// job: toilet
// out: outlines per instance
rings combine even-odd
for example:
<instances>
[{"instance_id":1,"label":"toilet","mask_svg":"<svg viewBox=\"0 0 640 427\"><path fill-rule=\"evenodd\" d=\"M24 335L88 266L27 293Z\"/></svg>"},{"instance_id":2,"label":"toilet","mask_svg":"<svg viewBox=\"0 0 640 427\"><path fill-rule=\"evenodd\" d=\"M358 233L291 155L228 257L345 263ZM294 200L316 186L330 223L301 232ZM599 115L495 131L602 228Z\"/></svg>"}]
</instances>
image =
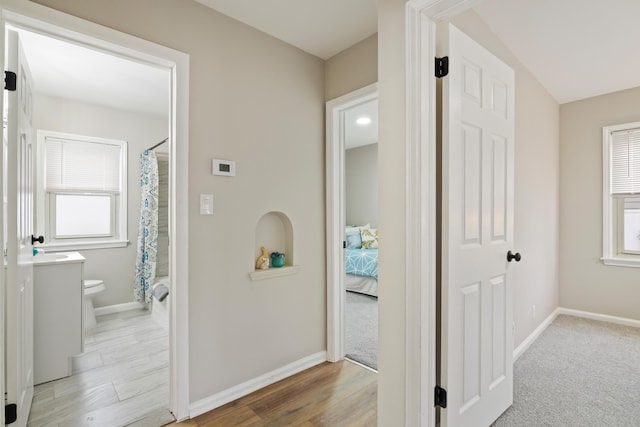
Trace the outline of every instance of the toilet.
<instances>
[{"instance_id":1,"label":"toilet","mask_svg":"<svg viewBox=\"0 0 640 427\"><path fill-rule=\"evenodd\" d=\"M93 296L106 289L103 280L95 279L88 279L83 282L84 289L83 302L83 328L88 329L94 327L96 324L96 318L92 300Z\"/></svg>"}]
</instances>

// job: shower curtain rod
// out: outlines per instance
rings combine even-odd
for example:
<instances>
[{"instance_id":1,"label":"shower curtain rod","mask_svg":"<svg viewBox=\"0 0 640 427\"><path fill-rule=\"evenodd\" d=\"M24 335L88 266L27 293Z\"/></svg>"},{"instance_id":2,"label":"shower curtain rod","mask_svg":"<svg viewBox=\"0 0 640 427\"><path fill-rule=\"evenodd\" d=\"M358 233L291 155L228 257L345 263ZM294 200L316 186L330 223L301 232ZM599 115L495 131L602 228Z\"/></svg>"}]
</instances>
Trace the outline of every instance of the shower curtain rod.
<instances>
[{"instance_id":1,"label":"shower curtain rod","mask_svg":"<svg viewBox=\"0 0 640 427\"><path fill-rule=\"evenodd\" d=\"M169 138L165 138L164 140L158 143L147 149L149 151L154 149L168 141Z\"/></svg>"}]
</instances>

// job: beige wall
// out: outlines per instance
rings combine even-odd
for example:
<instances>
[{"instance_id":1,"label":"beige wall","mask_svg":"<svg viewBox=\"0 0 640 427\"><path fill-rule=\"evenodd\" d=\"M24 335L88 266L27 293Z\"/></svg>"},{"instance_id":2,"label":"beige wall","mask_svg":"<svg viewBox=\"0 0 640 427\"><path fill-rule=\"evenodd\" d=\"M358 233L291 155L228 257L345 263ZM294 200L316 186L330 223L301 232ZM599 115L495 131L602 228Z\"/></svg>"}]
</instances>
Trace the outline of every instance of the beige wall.
<instances>
[{"instance_id":1,"label":"beige wall","mask_svg":"<svg viewBox=\"0 0 640 427\"><path fill-rule=\"evenodd\" d=\"M139 211L140 207L140 194L138 185L139 167L139 156L142 151L167 137L169 126L167 118L126 111L85 103L46 96L36 96L34 103L34 129L39 130L46 130L128 141L128 166L127 170L128 180L128 233L129 245L124 248L82 250L81 252L87 260L84 268L85 277L103 279L107 289L94 298L95 307L131 302L133 301L133 281L135 266ZM44 230L37 230L39 234L44 234Z\"/></svg>"},{"instance_id":2,"label":"beige wall","mask_svg":"<svg viewBox=\"0 0 640 427\"><path fill-rule=\"evenodd\" d=\"M560 306L568 308L640 320L640 282L637 268L605 266L600 259L602 254L602 127L612 125L640 121L640 87L561 105L560 109L561 127L561 177L560 196L561 204L560 251L561 271Z\"/></svg>"},{"instance_id":3,"label":"beige wall","mask_svg":"<svg viewBox=\"0 0 640 427\"><path fill-rule=\"evenodd\" d=\"M559 244L558 240L559 226L559 105L531 74L497 38L474 11L468 11L454 18L451 22L514 69L516 82L515 105L516 126L515 131L515 174L514 249L522 254L523 260L514 267L514 314L515 330L514 343L516 347L559 306L559 267L558 262Z\"/></svg>"},{"instance_id":4,"label":"beige wall","mask_svg":"<svg viewBox=\"0 0 640 427\"><path fill-rule=\"evenodd\" d=\"M377 218L378 214L378 144L377 143L346 150L345 156L346 225L361 225L369 223L373 228L377 228L378 222Z\"/></svg>"},{"instance_id":5,"label":"beige wall","mask_svg":"<svg viewBox=\"0 0 640 427\"><path fill-rule=\"evenodd\" d=\"M326 350L324 196L324 65L323 61L192 1L176 0L84 0L39 0L43 4L119 30L190 54L189 157L189 173L189 342L190 400L194 402L307 356ZM248 276L254 265L254 236L258 220L269 211L283 211L290 219L294 230L295 258L301 269L298 274L275 279L252 282ZM237 176L233 178L211 176L211 158L231 159L237 161ZM212 193L214 197L214 216L199 216L198 211L199 193Z\"/></svg>"},{"instance_id":6,"label":"beige wall","mask_svg":"<svg viewBox=\"0 0 640 427\"><path fill-rule=\"evenodd\" d=\"M358 89L377 82L378 80L378 66L377 62L378 54L378 36L375 34L326 60L324 65L325 79L325 100L330 100Z\"/></svg>"}]
</instances>

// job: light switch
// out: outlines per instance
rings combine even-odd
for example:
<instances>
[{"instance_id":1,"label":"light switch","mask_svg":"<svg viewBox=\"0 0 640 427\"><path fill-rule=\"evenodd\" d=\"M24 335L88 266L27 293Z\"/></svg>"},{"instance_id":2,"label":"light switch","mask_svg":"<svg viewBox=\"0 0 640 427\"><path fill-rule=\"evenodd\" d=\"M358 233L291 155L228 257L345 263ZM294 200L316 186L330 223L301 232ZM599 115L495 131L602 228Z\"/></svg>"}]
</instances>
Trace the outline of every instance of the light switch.
<instances>
[{"instance_id":1,"label":"light switch","mask_svg":"<svg viewBox=\"0 0 640 427\"><path fill-rule=\"evenodd\" d=\"M213 195L211 194L201 194L200 197L200 214L203 215L213 215Z\"/></svg>"}]
</instances>

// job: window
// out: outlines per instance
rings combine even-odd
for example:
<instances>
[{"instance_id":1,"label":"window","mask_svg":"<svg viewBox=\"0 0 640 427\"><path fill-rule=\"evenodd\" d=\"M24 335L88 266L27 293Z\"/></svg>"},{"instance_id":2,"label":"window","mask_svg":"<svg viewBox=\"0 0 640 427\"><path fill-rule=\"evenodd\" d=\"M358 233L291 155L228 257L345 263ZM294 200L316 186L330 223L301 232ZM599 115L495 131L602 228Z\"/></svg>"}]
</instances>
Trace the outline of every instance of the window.
<instances>
[{"instance_id":1,"label":"window","mask_svg":"<svg viewBox=\"0 0 640 427\"><path fill-rule=\"evenodd\" d=\"M39 180L37 205L38 229L44 231L45 245L61 249L72 249L125 246L127 242L126 228L127 218L126 196L127 144L121 141L44 131L38 131L38 144L41 176Z\"/></svg>"},{"instance_id":2,"label":"window","mask_svg":"<svg viewBox=\"0 0 640 427\"><path fill-rule=\"evenodd\" d=\"M605 264L612 265L640 267L640 122L603 127L603 260Z\"/></svg>"}]
</instances>

